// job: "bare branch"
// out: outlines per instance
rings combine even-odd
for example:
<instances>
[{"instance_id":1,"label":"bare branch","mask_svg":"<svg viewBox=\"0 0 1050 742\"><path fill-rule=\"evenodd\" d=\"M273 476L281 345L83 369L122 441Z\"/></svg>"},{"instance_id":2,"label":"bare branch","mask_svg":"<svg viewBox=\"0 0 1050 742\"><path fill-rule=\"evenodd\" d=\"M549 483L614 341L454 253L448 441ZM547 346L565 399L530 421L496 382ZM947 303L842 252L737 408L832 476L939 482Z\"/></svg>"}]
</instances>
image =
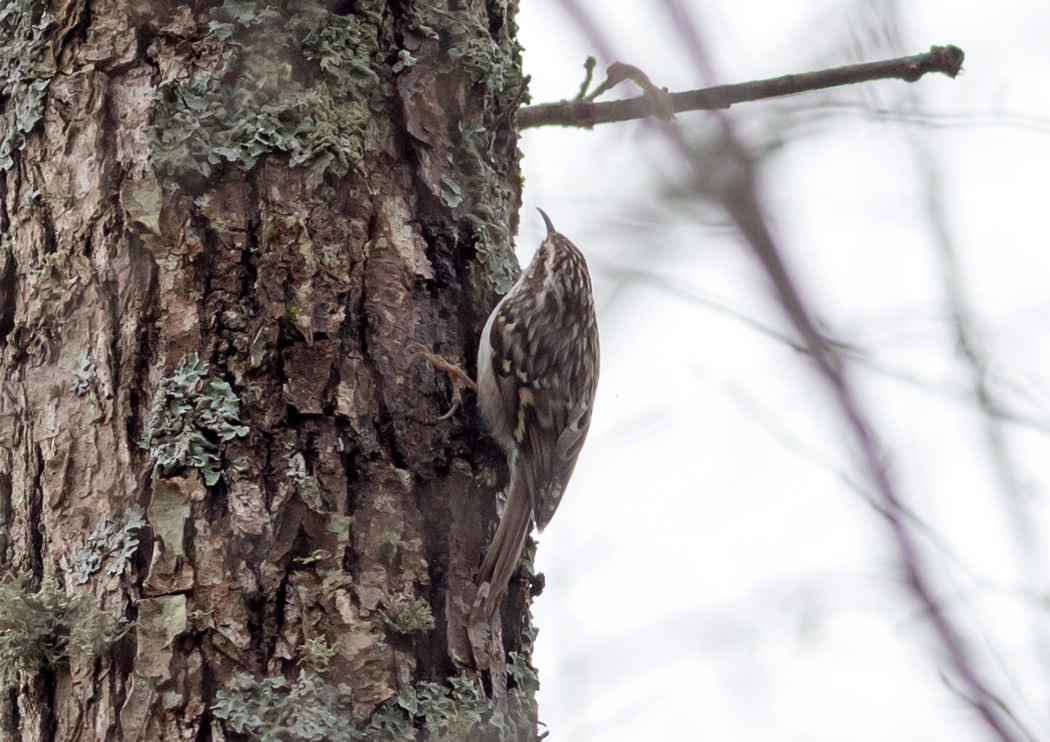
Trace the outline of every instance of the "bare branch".
<instances>
[{"instance_id":1,"label":"bare branch","mask_svg":"<svg viewBox=\"0 0 1050 742\"><path fill-rule=\"evenodd\" d=\"M926 53L874 62L843 66L829 69L737 84L716 86L668 95L675 113L690 111L725 109L736 103L776 97L881 79L898 79L913 83L929 72L939 72L954 78L960 72L964 58L964 52L956 46L934 46ZM520 129L551 125L590 128L598 124L645 118L653 113L652 105L643 97L597 104L585 99L525 107L518 111L518 122Z\"/></svg>"}]
</instances>

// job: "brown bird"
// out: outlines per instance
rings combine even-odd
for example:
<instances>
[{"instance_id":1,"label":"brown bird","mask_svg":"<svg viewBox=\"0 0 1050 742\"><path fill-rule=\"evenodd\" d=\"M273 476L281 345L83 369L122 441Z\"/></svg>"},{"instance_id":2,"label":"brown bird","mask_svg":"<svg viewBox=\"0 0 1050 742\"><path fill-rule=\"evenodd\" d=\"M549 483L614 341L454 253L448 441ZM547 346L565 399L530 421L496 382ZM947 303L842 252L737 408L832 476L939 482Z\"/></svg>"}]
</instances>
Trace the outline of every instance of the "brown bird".
<instances>
[{"instance_id":1,"label":"brown bird","mask_svg":"<svg viewBox=\"0 0 1050 742\"><path fill-rule=\"evenodd\" d=\"M524 544L534 521L541 532L552 518L570 478L588 432L599 373L599 342L591 282L584 256L574 244L557 232L548 216L541 210L548 234L524 272L490 314L481 336L478 353L478 399L482 417L507 455L510 472L505 509L478 576L479 602L476 607L487 617L494 613L520 560Z\"/></svg>"}]
</instances>

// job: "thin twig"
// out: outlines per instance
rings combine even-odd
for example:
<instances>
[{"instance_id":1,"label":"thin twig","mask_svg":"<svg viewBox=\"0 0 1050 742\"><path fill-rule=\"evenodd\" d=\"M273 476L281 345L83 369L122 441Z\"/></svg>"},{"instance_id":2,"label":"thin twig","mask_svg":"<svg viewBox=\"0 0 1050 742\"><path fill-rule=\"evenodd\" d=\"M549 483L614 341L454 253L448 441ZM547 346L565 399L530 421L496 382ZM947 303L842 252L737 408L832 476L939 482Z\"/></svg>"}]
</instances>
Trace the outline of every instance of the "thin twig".
<instances>
[{"instance_id":1,"label":"thin twig","mask_svg":"<svg viewBox=\"0 0 1050 742\"><path fill-rule=\"evenodd\" d=\"M668 294L673 294L729 317L787 346L796 352L808 355L809 349L804 343L731 306L722 298L707 294L684 281L633 268L607 265L594 258L591 266L614 280L650 285ZM969 387L963 388L948 379L925 377L881 362L859 345L842 341L824 332L825 342L833 345L857 367L944 398L969 404L974 402L974 395ZM1020 412L992 399L980 407L982 413L995 419L1044 434L1050 434L1050 421Z\"/></svg>"},{"instance_id":2,"label":"thin twig","mask_svg":"<svg viewBox=\"0 0 1050 742\"><path fill-rule=\"evenodd\" d=\"M585 73L585 77L582 83L579 91L574 101L578 102L584 100L587 95L590 86L593 79L593 72L597 62L594 56L588 56L584 64Z\"/></svg>"},{"instance_id":3,"label":"thin twig","mask_svg":"<svg viewBox=\"0 0 1050 742\"><path fill-rule=\"evenodd\" d=\"M953 78L960 72L964 58L964 52L956 46L934 46L926 53L874 62L843 66L829 69L737 84L715 86L697 90L668 94L674 112L725 109L736 103L776 97L881 79L898 79L913 83L929 72L940 72ZM643 97L597 104L587 100L568 101L526 107L518 110L518 124L520 129L552 125L590 128L598 124L645 118L652 114L652 107Z\"/></svg>"},{"instance_id":4,"label":"thin twig","mask_svg":"<svg viewBox=\"0 0 1050 742\"><path fill-rule=\"evenodd\" d=\"M973 400L980 411L989 455L993 470L1004 498L1014 538L1010 539L1015 550L1018 567L1032 586L1043 586L1047 582L1043 550L1025 489L1011 442L998 414L1002 406L996 394L988 372L989 363L973 318L953 240L949 234L944 206L941 197L944 187L939 169L928 149L916 140L915 146L929 221L932 228L948 305L951 311L956 351L969 370ZM1036 646L1036 653L1044 668L1050 667L1050 639L1042 615L1035 615L1031 626Z\"/></svg>"}]
</instances>

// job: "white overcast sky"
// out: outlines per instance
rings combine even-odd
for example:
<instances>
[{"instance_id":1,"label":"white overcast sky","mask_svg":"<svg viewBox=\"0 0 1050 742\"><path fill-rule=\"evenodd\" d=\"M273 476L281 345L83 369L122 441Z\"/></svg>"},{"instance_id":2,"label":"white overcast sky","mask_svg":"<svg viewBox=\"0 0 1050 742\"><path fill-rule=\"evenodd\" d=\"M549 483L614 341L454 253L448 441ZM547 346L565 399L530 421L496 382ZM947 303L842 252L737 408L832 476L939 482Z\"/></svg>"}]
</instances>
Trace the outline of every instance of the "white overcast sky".
<instances>
[{"instance_id":1,"label":"white overcast sky","mask_svg":"<svg viewBox=\"0 0 1050 742\"><path fill-rule=\"evenodd\" d=\"M548 586L535 605L541 717L555 742L662 740L966 741L989 738L973 712L940 678L945 658L904 585L884 523L844 478L863 482L834 409L803 358L719 306L779 330L785 326L751 257L710 209L683 210L667 203L665 180L681 174L677 156L652 128L636 122L587 131L550 128L523 134L525 205L518 245L525 262L543 235L537 205L587 254L599 299L603 374L590 437L560 510L541 538L537 561ZM956 350L935 233L928 215L920 153L931 164L991 387L997 398L1036 421L1050 426L1050 246L1047 238L1050 144L1050 2L1037 2L893 2L685 0L699 21L719 83L736 82L897 54L884 13L899 12L900 41L909 54L951 42L966 51L965 73L956 80L932 75L913 85L888 81L783 102L742 104L730 113L745 135L760 137L773 110L835 105L811 124L799 125L763 169L763 193L777 238L798 280L834 336L856 345L871 363L856 370L858 395L876 425L906 502L931 528L920 538L941 597L994 687L1038 740L1050 738L1050 648L1042 541L1050 528L1050 434L1022 424L1001 427L1021 502L1013 506L989 457L985 421L965 400L970 374ZM642 67L656 84L677 91L701 86L662 2L584 0L620 60ZM574 96L591 47L556 0L524 1L519 20L534 103ZM869 108L924 112L917 123L866 115ZM706 113L680 115L683 128L702 127ZM624 270L652 277L624 282Z\"/></svg>"}]
</instances>

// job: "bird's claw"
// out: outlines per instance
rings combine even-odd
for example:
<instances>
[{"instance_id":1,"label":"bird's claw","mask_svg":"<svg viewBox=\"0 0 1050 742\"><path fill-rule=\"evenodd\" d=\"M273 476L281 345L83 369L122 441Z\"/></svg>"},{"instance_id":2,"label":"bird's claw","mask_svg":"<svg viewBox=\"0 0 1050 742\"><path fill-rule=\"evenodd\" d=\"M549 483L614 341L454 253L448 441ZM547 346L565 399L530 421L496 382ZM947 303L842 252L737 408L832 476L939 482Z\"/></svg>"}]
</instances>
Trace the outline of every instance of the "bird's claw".
<instances>
[{"instance_id":1,"label":"bird's claw","mask_svg":"<svg viewBox=\"0 0 1050 742\"><path fill-rule=\"evenodd\" d=\"M438 370L446 373L449 377L453 387L451 402L452 406L446 413L437 418L438 421L443 421L451 418L460 407L463 401L462 391L465 387L477 392L477 386L473 379L459 366L450 362L441 356L434 353L420 343L414 342L415 352L414 357L422 357Z\"/></svg>"}]
</instances>

